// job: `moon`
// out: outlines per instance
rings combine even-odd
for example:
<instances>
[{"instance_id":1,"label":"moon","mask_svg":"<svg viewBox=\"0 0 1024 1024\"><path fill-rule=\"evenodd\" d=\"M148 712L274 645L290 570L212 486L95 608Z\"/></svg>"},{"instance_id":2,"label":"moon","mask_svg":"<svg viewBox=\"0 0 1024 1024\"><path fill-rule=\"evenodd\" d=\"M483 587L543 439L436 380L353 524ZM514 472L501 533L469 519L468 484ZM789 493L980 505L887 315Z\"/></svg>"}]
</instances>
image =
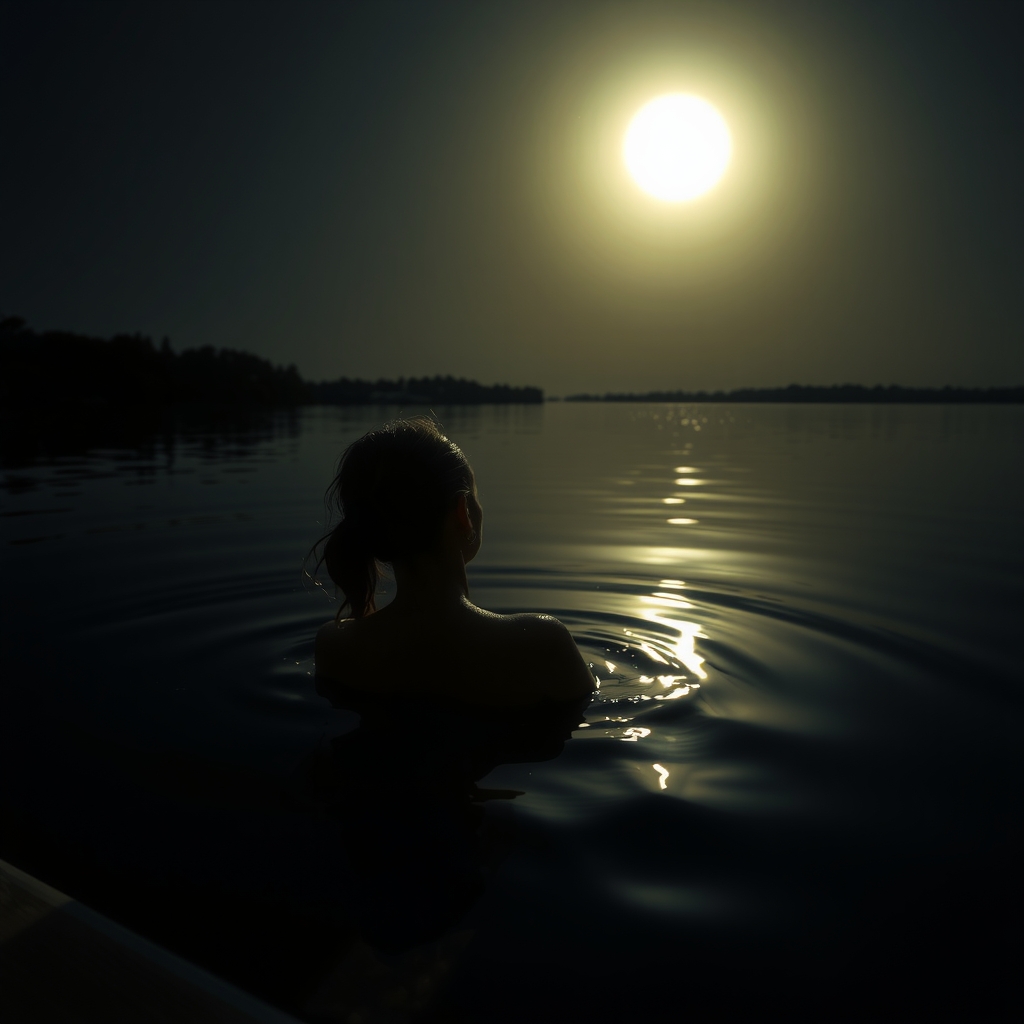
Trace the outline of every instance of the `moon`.
<instances>
[{"instance_id":1,"label":"moon","mask_svg":"<svg viewBox=\"0 0 1024 1024\"><path fill-rule=\"evenodd\" d=\"M731 135L724 119L710 103L694 95L669 94L652 99L635 114L627 130L623 146L624 161L636 184L645 192L659 200L676 203L694 199L712 189L722 177L729 163L732 149Z\"/></svg>"}]
</instances>

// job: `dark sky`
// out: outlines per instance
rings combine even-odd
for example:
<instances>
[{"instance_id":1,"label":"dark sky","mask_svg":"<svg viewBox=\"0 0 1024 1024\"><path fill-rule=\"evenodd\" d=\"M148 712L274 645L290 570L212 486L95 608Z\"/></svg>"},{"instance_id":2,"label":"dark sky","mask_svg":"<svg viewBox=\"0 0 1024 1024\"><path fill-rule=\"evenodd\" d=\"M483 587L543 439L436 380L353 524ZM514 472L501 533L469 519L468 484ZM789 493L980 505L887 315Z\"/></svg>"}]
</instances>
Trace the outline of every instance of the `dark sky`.
<instances>
[{"instance_id":1,"label":"dark sky","mask_svg":"<svg viewBox=\"0 0 1024 1024\"><path fill-rule=\"evenodd\" d=\"M469 3L33 3L0 4L0 313L25 315L34 327L169 335L177 348L206 344L243 348L298 367L307 378L441 374L546 387L550 393L836 382L985 385L1024 383L1024 3L771 2ZM629 179L621 160L621 139L632 114L650 97L676 91L698 93L718 107L731 128L735 153L724 181L700 201L672 206L644 196Z\"/></svg>"}]
</instances>

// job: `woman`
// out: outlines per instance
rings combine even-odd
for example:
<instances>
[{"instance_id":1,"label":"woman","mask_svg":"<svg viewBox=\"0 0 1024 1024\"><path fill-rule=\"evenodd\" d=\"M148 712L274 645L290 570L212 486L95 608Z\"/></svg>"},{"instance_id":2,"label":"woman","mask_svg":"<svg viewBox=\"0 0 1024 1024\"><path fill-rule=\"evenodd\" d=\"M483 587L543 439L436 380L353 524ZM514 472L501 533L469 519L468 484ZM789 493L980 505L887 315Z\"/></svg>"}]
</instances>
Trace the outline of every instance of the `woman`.
<instances>
[{"instance_id":1,"label":"woman","mask_svg":"<svg viewBox=\"0 0 1024 1024\"><path fill-rule=\"evenodd\" d=\"M483 518L472 471L462 451L427 419L400 420L363 436L345 451L327 497L342 519L327 536L320 560L345 598L336 619L320 628L316 642L316 668L319 688L340 684L375 696L449 698L486 707L522 707L543 702L577 699L593 691L593 678L566 628L552 616L537 614L497 615L470 603L465 565L480 551ZM398 596L381 611L374 605L379 563L392 564ZM352 617L341 617L347 607Z\"/></svg>"}]
</instances>

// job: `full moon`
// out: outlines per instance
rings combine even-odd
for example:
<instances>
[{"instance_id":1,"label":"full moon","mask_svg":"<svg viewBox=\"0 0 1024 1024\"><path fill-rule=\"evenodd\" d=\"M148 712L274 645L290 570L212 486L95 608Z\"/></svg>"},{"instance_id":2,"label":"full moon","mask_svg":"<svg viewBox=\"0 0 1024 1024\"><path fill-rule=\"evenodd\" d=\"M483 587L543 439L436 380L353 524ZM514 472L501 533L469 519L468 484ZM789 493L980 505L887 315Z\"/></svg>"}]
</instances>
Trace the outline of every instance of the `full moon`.
<instances>
[{"instance_id":1,"label":"full moon","mask_svg":"<svg viewBox=\"0 0 1024 1024\"><path fill-rule=\"evenodd\" d=\"M631 121L624 140L623 153L626 166L639 187L655 198L668 202L680 202L694 199L711 189L721 178L729 162L731 153L731 137L724 119L710 103L694 95L670 94L653 99L640 109Z\"/></svg>"}]
</instances>

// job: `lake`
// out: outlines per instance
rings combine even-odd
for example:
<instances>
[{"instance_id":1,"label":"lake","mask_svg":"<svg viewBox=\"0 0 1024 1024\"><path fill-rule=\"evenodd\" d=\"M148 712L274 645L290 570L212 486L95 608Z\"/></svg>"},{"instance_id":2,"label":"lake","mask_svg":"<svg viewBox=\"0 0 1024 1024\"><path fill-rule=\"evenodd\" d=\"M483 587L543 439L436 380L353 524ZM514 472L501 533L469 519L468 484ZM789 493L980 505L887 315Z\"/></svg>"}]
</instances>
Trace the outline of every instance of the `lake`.
<instances>
[{"instance_id":1,"label":"lake","mask_svg":"<svg viewBox=\"0 0 1024 1024\"><path fill-rule=\"evenodd\" d=\"M438 408L437 415L474 464L484 511L484 548L469 568L473 601L494 611L550 611L569 626L601 684L586 711L571 720L509 723L425 707L383 716L323 699L314 687L313 635L337 606L302 574L304 556L324 530L323 494L344 446L400 409L321 407L217 419L182 415L146 425L78 425L4 438L0 523L3 564L0 856L307 1020L385 1021L1010 1019L1016 995L1021 775L1021 634L1024 569L1024 407L549 403L541 406Z\"/></svg>"}]
</instances>

